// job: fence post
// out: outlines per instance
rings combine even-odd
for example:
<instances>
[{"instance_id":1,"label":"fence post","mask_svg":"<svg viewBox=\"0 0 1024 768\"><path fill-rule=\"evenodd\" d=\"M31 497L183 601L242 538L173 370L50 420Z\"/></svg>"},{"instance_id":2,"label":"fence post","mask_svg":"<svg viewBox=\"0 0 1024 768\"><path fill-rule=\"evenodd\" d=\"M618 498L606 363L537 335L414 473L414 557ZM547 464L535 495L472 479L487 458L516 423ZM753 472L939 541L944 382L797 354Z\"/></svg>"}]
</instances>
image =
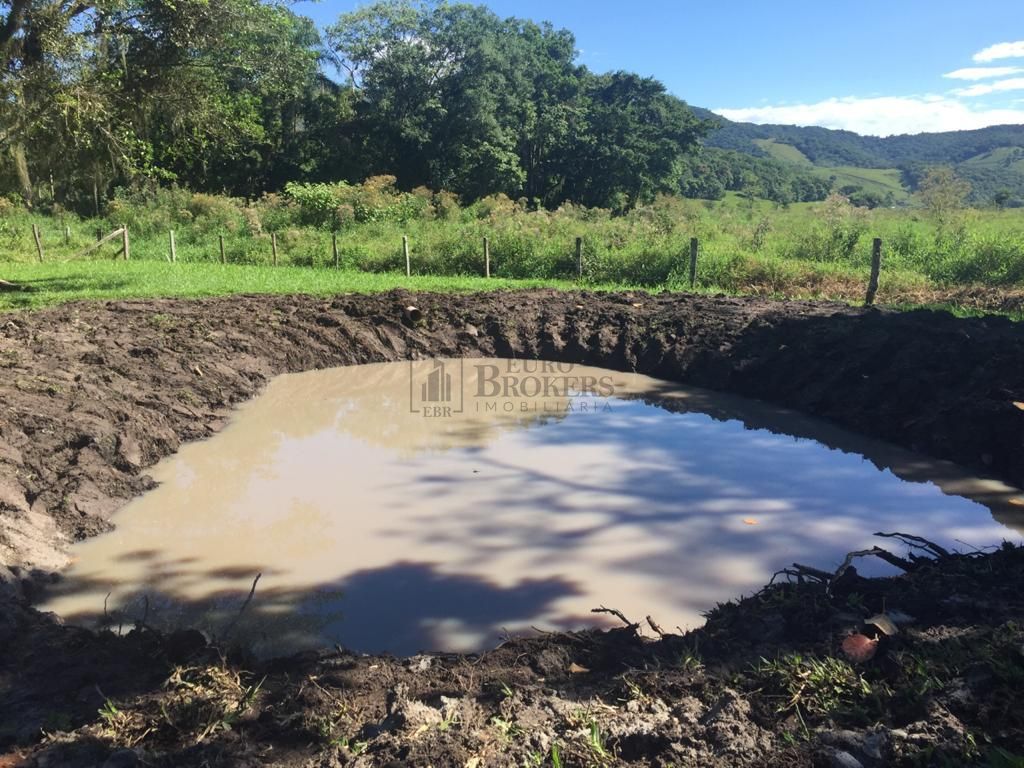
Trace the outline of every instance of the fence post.
<instances>
[{"instance_id":1,"label":"fence post","mask_svg":"<svg viewBox=\"0 0 1024 768\"><path fill-rule=\"evenodd\" d=\"M224 243L224 239L223 235L219 235L219 244L220 258L222 265L227 263Z\"/></svg>"},{"instance_id":2,"label":"fence post","mask_svg":"<svg viewBox=\"0 0 1024 768\"><path fill-rule=\"evenodd\" d=\"M176 253L175 234L173 229L169 231L169 245L170 249L169 260L172 263L176 263Z\"/></svg>"},{"instance_id":3,"label":"fence post","mask_svg":"<svg viewBox=\"0 0 1024 768\"><path fill-rule=\"evenodd\" d=\"M272 240L273 262L273 266L278 266L278 251L276 233L272 233Z\"/></svg>"},{"instance_id":4,"label":"fence post","mask_svg":"<svg viewBox=\"0 0 1024 768\"><path fill-rule=\"evenodd\" d=\"M411 264L408 237L403 235L402 241L403 253L405 259L406 271L406 276L411 277Z\"/></svg>"},{"instance_id":5,"label":"fence post","mask_svg":"<svg viewBox=\"0 0 1024 768\"><path fill-rule=\"evenodd\" d=\"M337 240L337 232L332 233L332 246L333 264L335 269L339 269L340 263L339 254Z\"/></svg>"},{"instance_id":6,"label":"fence post","mask_svg":"<svg viewBox=\"0 0 1024 768\"><path fill-rule=\"evenodd\" d=\"M881 262L881 254L882 242L881 238L874 238L872 246L872 256L871 271L865 301L865 306L872 306L874 302L878 287Z\"/></svg>"},{"instance_id":7,"label":"fence post","mask_svg":"<svg viewBox=\"0 0 1024 768\"><path fill-rule=\"evenodd\" d=\"M689 283L691 290L695 287L696 271L699 243L697 238L691 238L690 243L689 277Z\"/></svg>"},{"instance_id":8,"label":"fence post","mask_svg":"<svg viewBox=\"0 0 1024 768\"><path fill-rule=\"evenodd\" d=\"M490 278L491 274L490 265L490 257L489 238L484 236L483 241L485 267L485 277Z\"/></svg>"},{"instance_id":9,"label":"fence post","mask_svg":"<svg viewBox=\"0 0 1024 768\"><path fill-rule=\"evenodd\" d=\"M44 258L44 254L41 239L41 235L38 227L36 224L32 224L33 234L37 250L39 262L43 262Z\"/></svg>"},{"instance_id":10,"label":"fence post","mask_svg":"<svg viewBox=\"0 0 1024 768\"><path fill-rule=\"evenodd\" d=\"M126 261L130 259L130 245L129 232L126 223L122 228L123 259Z\"/></svg>"},{"instance_id":11,"label":"fence post","mask_svg":"<svg viewBox=\"0 0 1024 768\"><path fill-rule=\"evenodd\" d=\"M584 266L583 237L577 237L575 242L576 250L576 256L578 272L578 279L583 280Z\"/></svg>"},{"instance_id":12,"label":"fence post","mask_svg":"<svg viewBox=\"0 0 1024 768\"><path fill-rule=\"evenodd\" d=\"M69 227L71 226L65 225L64 232L65 241L65 245L70 245L70 236L71 232Z\"/></svg>"},{"instance_id":13,"label":"fence post","mask_svg":"<svg viewBox=\"0 0 1024 768\"><path fill-rule=\"evenodd\" d=\"M97 242L101 241L103 237L102 230L103 229L97 228L96 231L96 238Z\"/></svg>"}]
</instances>

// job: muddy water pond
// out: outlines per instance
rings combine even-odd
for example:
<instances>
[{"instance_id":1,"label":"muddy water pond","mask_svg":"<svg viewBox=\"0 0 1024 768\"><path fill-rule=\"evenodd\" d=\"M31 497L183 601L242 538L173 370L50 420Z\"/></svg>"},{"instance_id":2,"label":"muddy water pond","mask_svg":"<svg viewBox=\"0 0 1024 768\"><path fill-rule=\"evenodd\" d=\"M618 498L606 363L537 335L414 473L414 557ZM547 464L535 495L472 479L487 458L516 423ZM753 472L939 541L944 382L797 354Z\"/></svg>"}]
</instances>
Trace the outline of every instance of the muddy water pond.
<instances>
[{"instance_id":1,"label":"muddy water pond","mask_svg":"<svg viewBox=\"0 0 1024 768\"><path fill-rule=\"evenodd\" d=\"M80 625L106 624L125 631L138 621L162 628L197 626L223 641L241 641L263 656L337 644L364 652L471 651L492 646L508 635L605 624L591 608L613 606L632 618L651 616L665 628L694 627L714 604L759 589L778 569L795 561L831 570L847 552L877 544L873 531L904 531L963 549L1019 540L1024 529L1018 490L770 406L631 374L566 365L504 360L453 360L356 366L278 377L215 438L186 446L151 471L160 486L117 512L114 531L73 546L73 563L39 606ZM885 574L885 564L863 562L861 572Z\"/></svg>"}]
</instances>

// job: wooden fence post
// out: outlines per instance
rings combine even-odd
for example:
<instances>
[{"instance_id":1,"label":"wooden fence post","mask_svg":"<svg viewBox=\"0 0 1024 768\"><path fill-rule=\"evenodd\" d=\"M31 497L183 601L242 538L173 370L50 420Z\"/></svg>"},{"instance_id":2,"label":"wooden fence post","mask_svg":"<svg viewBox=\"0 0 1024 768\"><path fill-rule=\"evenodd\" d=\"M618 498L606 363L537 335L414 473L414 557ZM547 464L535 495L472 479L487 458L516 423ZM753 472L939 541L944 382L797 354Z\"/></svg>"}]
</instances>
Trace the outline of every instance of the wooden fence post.
<instances>
[{"instance_id":1,"label":"wooden fence post","mask_svg":"<svg viewBox=\"0 0 1024 768\"><path fill-rule=\"evenodd\" d=\"M878 287L881 262L881 254L882 242L881 238L874 238L872 248L872 257L871 270L865 302L865 306L872 306L874 302Z\"/></svg>"},{"instance_id":2,"label":"wooden fence post","mask_svg":"<svg viewBox=\"0 0 1024 768\"><path fill-rule=\"evenodd\" d=\"M697 260L698 256L699 243L697 238L691 238L690 243L689 277L689 284L692 291L695 285Z\"/></svg>"},{"instance_id":3,"label":"wooden fence post","mask_svg":"<svg viewBox=\"0 0 1024 768\"><path fill-rule=\"evenodd\" d=\"M170 250L169 257L169 261L172 263L176 263L176 253L175 234L173 229L169 231L169 246Z\"/></svg>"},{"instance_id":4,"label":"wooden fence post","mask_svg":"<svg viewBox=\"0 0 1024 768\"><path fill-rule=\"evenodd\" d=\"M408 238L404 234L402 240L403 254L405 259L406 271L406 276L411 277L411 263Z\"/></svg>"},{"instance_id":5,"label":"wooden fence post","mask_svg":"<svg viewBox=\"0 0 1024 768\"><path fill-rule=\"evenodd\" d=\"M71 235L70 226L66 225L65 224L64 233L65 245L70 245L70 236Z\"/></svg>"},{"instance_id":6,"label":"wooden fence post","mask_svg":"<svg viewBox=\"0 0 1024 768\"><path fill-rule=\"evenodd\" d=\"M485 277L490 278L491 274L490 263L490 257L489 238L484 236L483 241L485 267Z\"/></svg>"},{"instance_id":7,"label":"wooden fence post","mask_svg":"<svg viewBox=\"0 0 1024 768\"><path fill-rule=\"evenodd\" d=\"M222 265L227 263L224 243L224 239L223 235L219 235L219 244L220 258Z\"/></svg>"},{"instance_id":8,"label":"wooden fence post","mask_svg":"<svg viewBox=\"0 0 1024 768\"><path fill-rule=\"evenodd\" d=\"M99 242L103 239L102 229L98 228L96 230L96 238L97 242Z\"/></svg>"},{"instance_id":9,"label":"wooden fence post","mask_svg":"<svg viewBox=\"0 0 1024 768\"><path fill-rule=\"evenodd\" d=\"M41 235L38 227L36 224L32 224L33 234L37 250L38 258L39 262L43 262L44 258L44 254L41 239Z\"/></svg>"},{"instance_id":10,"label":"wooden fence post","mask_svg":"<svg viewBox=\"0 0 1024 768\"><path fill-rule=\"evenodd\" d=\"M123 225L122 232L123 258L126 261L130 259L130 244L129 233L127 225Z\"/></svg>"},{"instance_id":11,"label":"wooden fence post","mask_svg":"<svg viewBox=\"0 0 1024 768\"><path fill-rule=\"evenodd\" d=\"M102 236L93 244L73 255L71 259L79 259L100 248L105 243L118 237L122 238L123 243L124 233L124 228L118 228L106 236Z\"/></svg>"},{"instance_id":12,"label":"wooden fence post","mask_svg":"<svg viewBox=\"0 0 1024 768\"><path fill-rule=\"evenodd\" d=\"M582 281L584 272L584 262L583 239L582 237L577 237L575 242L578 273L578 278Z\"/></svg>"},{"instance_id":13,"label":"wooden fence post","mask_svg":"<svg viewBox=\"0 0 1024 768\"><path fill-rule=\"evenodd\" d=\"M276 233L272 233L272 240L273 262L273 266L278 266L278 251Z\"/></svg>"},{"instance_id":14,"label":"wooden fence post","mask_svg":"<svg viewBox=\"0 0 1024 768\"><path fill-rule=\"evenodd\" d=\"M332 233L332 246L333 264L335 269L339 269L340 263L339 254L337 240L337 232Z\"/></svg>"}]
</instances>

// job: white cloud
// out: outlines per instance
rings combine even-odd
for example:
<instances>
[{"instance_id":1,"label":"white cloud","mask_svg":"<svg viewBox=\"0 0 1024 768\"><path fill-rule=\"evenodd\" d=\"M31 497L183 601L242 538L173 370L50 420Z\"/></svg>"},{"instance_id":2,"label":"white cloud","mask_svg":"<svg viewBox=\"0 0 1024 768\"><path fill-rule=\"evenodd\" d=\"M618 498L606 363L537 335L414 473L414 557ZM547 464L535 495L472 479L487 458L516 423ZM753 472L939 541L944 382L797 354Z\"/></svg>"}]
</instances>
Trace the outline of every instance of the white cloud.
<instances>
[{"instance_id":1,"label":"white cloud","mask_svg":"<svg viewBox=\"0 0 1024 768\"><path fill-rule=\"evenodd\" d=\"M1017 67L975 67L973 68L963 68L944 74L943 77L948 78L973 81L997 77L1002 77L1023 72L1024 69Z\"/></svg>"},{"instance_id":2,"label":"white cloud","mask_svg":"<svg viewBox=\"0 0 1024 768\"><path fill-rule=\"evenodd\" d=\"M1005 42L992 45L973 55L973 60L977 62L988 62L1000 59L1009 58L1024 58L1024 41Z\"/></svg>"},{"instance_id":3,"label":"white cloud","mask_svg":"<svg viewBox=\"0 0 1024 768\"><path fill-rule=\"evenodd\" d=\"M1024 77L1007 79L985 84L978 84L965 88L953 90L954 94L961 97L974 97L981 96L993 93L1017 90L1024 90Z\"/></svg>"},{"instance_id":4,"label":"white cloud","mask_svg":"<svg viewBox=\"0 0 1024 768\"><path fill-rule=\"evenodd\" d=\"M855 97L833 98L815 103L783 106L764 106L744 108L720 108L712 110L728 119L741 122L812 125L853 131L865 135L883 136L897 134L976 129L992 125L1024 123L1024 109L989 109L973 108L954 98L936 95L925 96L861 98Z\"/></svg>"}]
</instances>

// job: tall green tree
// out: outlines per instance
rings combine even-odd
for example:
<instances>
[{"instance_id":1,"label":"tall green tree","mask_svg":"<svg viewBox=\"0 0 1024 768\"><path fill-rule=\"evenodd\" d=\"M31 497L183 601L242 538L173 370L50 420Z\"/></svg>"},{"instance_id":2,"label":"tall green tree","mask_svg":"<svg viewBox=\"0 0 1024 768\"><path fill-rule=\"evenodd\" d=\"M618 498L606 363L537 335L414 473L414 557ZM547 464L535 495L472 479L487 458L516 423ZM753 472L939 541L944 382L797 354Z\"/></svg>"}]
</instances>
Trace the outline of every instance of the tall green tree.
<instances>
[{"instance_id":1,"label":"tall green tree","mask_svg":"<svg viewBox=\"0 0 1024 768\"><path fill-rule=\"evenodd\" d=\"M318 98L320 49L318 35L310 20L295 16L285 5L254 0L18 0L0 4L0 54L5 62L0 77L1 148L12 158L26 202L32 204L41 179L50 180L63 201L91 199L94 209L113 185L174 180L202 189L256 192L273 183L290 161L300 171L304 154L302 113Z\"/></svg>"},{"instance_id":2,"label":"tall green tree","mask_svg":"<svg viewBox=\"0 0 1024 768\"><path fill-rule=\"evenodd\" d=\"M470 199L498 191L553 207L566 199L621 209L677 184L676 160L694 147L703 125L657 81L624 73L597 77L575 63L575 41L570 33L516 19L502 20L482 6L385 0L343 16L328 31L328 41L341 71L358 94L356 106L365 135L372 173L394 173L405 188L421 185L450 189Z\"/></svg>"}]
</instances>

